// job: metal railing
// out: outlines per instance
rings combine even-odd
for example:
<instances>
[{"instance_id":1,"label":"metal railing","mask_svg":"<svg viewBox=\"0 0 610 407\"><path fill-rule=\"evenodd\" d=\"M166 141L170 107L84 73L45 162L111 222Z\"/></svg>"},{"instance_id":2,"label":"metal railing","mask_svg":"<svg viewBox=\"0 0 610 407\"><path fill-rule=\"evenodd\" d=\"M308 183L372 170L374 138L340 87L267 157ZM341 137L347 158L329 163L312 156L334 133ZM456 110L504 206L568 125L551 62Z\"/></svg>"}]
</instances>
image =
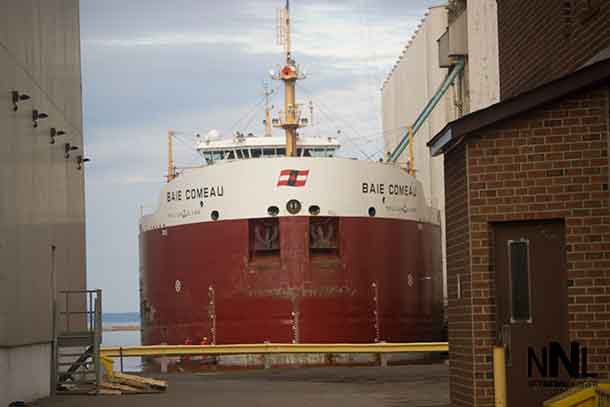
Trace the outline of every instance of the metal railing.
<instances>
[{"instance_id":1,"label":"metal railing","mask_svg":"<svg viewBox=\"0 0 610 407\"><path fill-rule=\"evenodd\" d=\"M385 343L380 341L379 343L359 344L348 343L340 344L284 343L241 344L229 345L161 345L114 347L105 347L101 349L101 355L108 357L166 356L217 355L279 354L335 353L357 353L362 354L423 352L421 353L438 352L448 352L448 342Z\"/></svg>"},{"instance_id":2,"label":"metal railing","mask_svg":"<svg viewBox=\"0 0 610 407\"><path fill-rule=\"evenodd\" d=\"M69 290L59 291L61 303L57 305L59 308L57 313L58 317L57 325L58 327L57 332L60 334L74 332L89 332L98 336L101 342L101 307L102 293L100 289L95 290Z\"/></svg>"},{"instance_id":3,"label":"metal railing","mask_svg":"<svg viewBox=\"0 0 610 407\"><path fill-rule=\"evenodd\" d=\"M101 381L100 351L102 340L102 290L71 290L59 291L59 296L55 299L54 307L55 311L53 365L53 390L60 386L69 383L73 384L82 383L94 384L96 391ZM94 380L86 379L87 374L91 375L94 374ZM75 379L79 374L83 376L82 380ZM70 362L65 359L76 357ZM75 349L84 349L84 351L75 351ZM62 353L62 349L68 351Z\"/></svg>"}]
</instances>

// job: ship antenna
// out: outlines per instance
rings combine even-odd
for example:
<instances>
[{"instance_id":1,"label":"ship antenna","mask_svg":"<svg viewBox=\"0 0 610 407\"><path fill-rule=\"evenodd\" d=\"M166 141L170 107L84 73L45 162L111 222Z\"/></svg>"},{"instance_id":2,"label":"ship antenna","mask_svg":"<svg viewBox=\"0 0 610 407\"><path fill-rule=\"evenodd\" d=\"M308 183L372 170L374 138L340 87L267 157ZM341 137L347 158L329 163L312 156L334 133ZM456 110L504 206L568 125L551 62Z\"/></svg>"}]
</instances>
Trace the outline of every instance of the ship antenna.
<instances>
[{"instance_id":1,"label":"ship antenna","mask_svg":"<svg viewBox=\"0 0 610 407\"><path fill-rule=\"evenodd\" d=\"M173 137L174 133L172 130L168 130L168 164L167 181L168 183L172 181L176 176L176 167L174 166L173 153Z\"/></svg>"},{"instance_id":2,"label":"ship antenna","mask_svg":"<svg viewBox=\"0 0 610 407\"><path fill-rule=\"evenodd\" d=\"M268 83L266 82L264 83L265 107L265 118L264 122L265 126L265 137L271 137L272 133L270 113L273 106L270 106L270 96L274 93L273 89L269 89Z\"/></svg>"},{"instance_id":3,"label":"ship antenna","mask_svg":"<svg viewBox=\"0 0 610 407\"><path fill-rule=\"evenodd\" d=\"M286 156L297 156L297 147L296 143L297 135L297 129L306 125L306 120L301 120L299 107L296 102L295 93L295 85L297 80L304 79L305 75L300 72L299 69L291 55L290 24L289 4L289 0L286 0L286 6L278 11L278 42L284 46L286 61L285 65L281 68L279 73L272 72L272 79L283 80L285 89L284 106L284 112L280 112L280 117L278 127L285 129L286 139Z\"/></svg>"},{"instance_id":4,"label":"ship antenna","mask_svg":"<svg viewBox=\"0 0 610 407\"><path fill-rule=\"evenodd\" d=\"M289 63L291 62L290 57L291 59L291 42L290 21L290 15L289 0L286 0L286 8L285 6L286 11L285 16L286 38L286 62Z\"/></svg>"},{"instance_id":5,"label":"ship antenna","mask_svg":"<svg viewBox=\"0 0 610 407\"><path fill-rule=\"evenodd\" d=\"M310 117L310 126L314 127L314 108L313 101L311 100L309 101Z\"/></svg>"}]
</instances>

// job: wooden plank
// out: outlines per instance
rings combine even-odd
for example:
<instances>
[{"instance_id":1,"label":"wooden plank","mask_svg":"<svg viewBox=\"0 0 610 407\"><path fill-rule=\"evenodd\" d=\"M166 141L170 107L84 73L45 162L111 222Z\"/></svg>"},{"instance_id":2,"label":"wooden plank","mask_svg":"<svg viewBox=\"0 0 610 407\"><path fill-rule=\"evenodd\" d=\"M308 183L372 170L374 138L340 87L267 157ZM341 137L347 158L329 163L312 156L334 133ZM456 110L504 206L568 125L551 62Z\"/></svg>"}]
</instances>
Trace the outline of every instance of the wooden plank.
<instances>
[{"instance_id":1,"label":"wooden plank","mask_svg":"<svg viewBox=\"0 0 610 407\"><path fill-rule=\"evenodd\" d=\"M167 389L167 382L165 381L148 378L138 376L115 372L114 375L115 380L120 382L127 381L132 382L130 383L125 383L131 386L135 386L131 383L136 383L147 386L150 386L154 388ZM140 387L139 385L134 387Z\"/></svg>"},{"instance_id":2,"label":"wooden plank","mask_svg":"<svg viewBox=\"0 0 610 407\"><path fill-rule=\"evenodd\" d=\"M100 385L101 388L111 390L115 390L120 391L124 393L130 393L141 392L141 389L136 388L131 386L114 383L103 382Z\"/></svg>"},{"instance_id":3,"label":"wooden plank","mask_svg":"<svg viewBox=\"0 0 610 407\"><path fill-rule=\"evenodd\" d=\"M103 395L120 395L124 394L119 390L101 389L97 390L99 391L94 390L89 392L89 394L91 394L96 395L94 394Z\"/></svg>"},{"instance_id":4,"label":"wooden plank","mask_svg":"<svg viewBox=\"0 0 610 407\"><path fill-rule=\"evenodd\" d=\"M149 387L147 384L136 381L129 378L125 378L125 377L120 378L115 375L112 379L112 382L116 384L125 385L133 387L142 390L148 389Z\"/></svg>"}]
</instances>

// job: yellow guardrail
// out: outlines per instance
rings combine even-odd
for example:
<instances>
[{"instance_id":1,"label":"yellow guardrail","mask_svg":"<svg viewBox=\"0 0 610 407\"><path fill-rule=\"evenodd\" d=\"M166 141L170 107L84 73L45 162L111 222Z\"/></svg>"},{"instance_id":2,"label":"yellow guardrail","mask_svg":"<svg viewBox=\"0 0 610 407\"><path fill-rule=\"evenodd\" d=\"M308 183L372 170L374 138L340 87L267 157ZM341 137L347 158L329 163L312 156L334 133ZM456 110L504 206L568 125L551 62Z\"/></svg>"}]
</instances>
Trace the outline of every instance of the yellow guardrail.
<instances>
[{"instance_id":1,"label":"yellow guardrail","mask_svg":"<svg viewBox=\"0 0 610 407\"><path fill-rule=\"evenodd\" d=\"M610 407L610 384L606 383L599 383L591 385L584 385L575 387L554 397L551 399L544 402L544 407Z\"/></svg>"},{"instance_id":2,"label":"yellow guardrail","mask_svg":"<svg viewBox=\"0 0 610 407\"><path fill-rule=\"evenodd\" d=\"M280 344L272 343L254 344L218 345L150 345L146 346L104 347L100 351L102 356L109 357L165 356L206 355L229 355L252 354L293 354L316 353L398 353L421 352L448 352L448 342L385 343L381 342L366 344L294 344L290 343Z\"/></svg>"}]
</instances>

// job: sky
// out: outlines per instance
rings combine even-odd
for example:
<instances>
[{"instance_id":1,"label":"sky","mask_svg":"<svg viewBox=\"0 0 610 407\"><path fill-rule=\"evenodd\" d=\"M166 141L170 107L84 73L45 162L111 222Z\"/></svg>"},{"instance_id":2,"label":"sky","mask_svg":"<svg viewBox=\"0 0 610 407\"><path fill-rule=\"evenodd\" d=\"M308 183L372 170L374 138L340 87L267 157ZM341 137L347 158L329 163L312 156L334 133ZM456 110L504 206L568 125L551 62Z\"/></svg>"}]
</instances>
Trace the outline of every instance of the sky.
<instances>
[{"instance_id":1,"label":"sky","mask_svg":"<svg viewBox=\"0 0 610 407\"><path fill-rule=\"evenodd\" d=\"M176 166L193 166L201 163L194 148L194 136L215 129L224 137L230 138L235 131L263 135L264 82L275 92L271 102L278 107L283 104L281 83L271 80L268 72L282 63L282 49L276 42L276 12L284 4L282 0L172 0L80 0L81 45L85 150L92 159L86 170L87 279L89 288L104 289L104 312L129 312L139 310L138 259L138 220L140 213L154 210L167 170L167 130L177 131L174 143ZM342 146L340 155L362 159L377 159L382 156L381 85L429 7L441 3L433 0L292 0L291 9L293 55L307 74L307 79L297 84L297 101L314 105L314 126L304 130L304 134L338 136Z\"/></svg>"}]
</instances>

